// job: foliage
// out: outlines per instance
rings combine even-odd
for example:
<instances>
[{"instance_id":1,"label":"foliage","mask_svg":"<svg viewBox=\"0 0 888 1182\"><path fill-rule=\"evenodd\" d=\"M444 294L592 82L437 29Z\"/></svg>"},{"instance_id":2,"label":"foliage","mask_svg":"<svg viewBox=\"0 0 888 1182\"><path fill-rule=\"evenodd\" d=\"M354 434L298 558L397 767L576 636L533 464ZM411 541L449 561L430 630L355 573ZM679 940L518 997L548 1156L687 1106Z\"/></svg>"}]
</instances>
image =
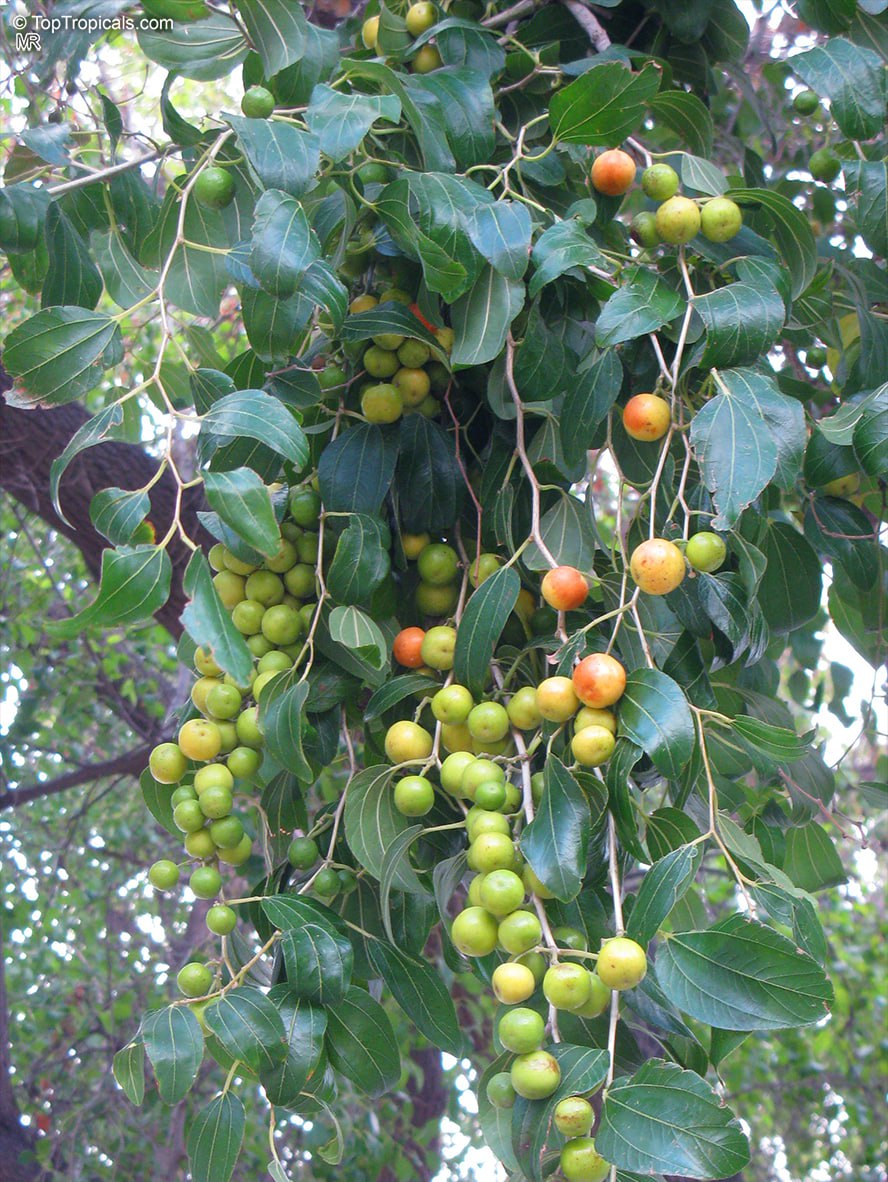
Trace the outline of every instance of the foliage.
<instances>
[{"instance_id":1,"label":"foliage","mask_svg":"<svg viewBox=\"0 0 888 1182\"><path fill-rule=\"evenodd\" d=\"M157 1142L170 1105L195 1178L228 1179L236 1168L288 1178L308 1156L317 1179L349 1169L428 1172L434 1131L399 1136L399 1102L420 1094L400 1052L430 1046L474 1061L482 1136L513 1178L542 1179L566 1143L551 1121L560 1097L596 1094L598 1147L615 1177L722 1177L745 1170L751 1151L738 1117L754 1126L757 1155L786 1151L797 1174L847 1166L781 1097L754 1117L765 1066L799 1096L802 1077L854 1126L852 1175L880 1178L873 1090L854 1060L877 1058L875 1011L861 1044L828 1013L851 1017L848 996L827 979L838 944L850 947L842 982L854 982L880 921L871 902L833 893L846 879L837 796L851 783L854 823L868 833L883 802L868 751L849 775L829 765L813 719L832 680L831 709L843 719L848 672L817 670L826 620L874 668L884 660L886 363L885 208L886 17L871 5L799 5L815 35L750 77L747 23L735 5L661 5L444 6L418 37L407 31L406 6L374 4L334 32L309 22L301 7L240 0L233 13L190 7L170 29L139 32L143 56L164 72L157 149L124 132L123 95L101 95L94 124L78 114L28 127L9 156L0 200L0 241L17 285L35 299L2 346L18 407L51 407L86 398L94 413L53 466L53 496L64 513L66 465L105 439L142 440L146 422L158 423L157 450L180 492L203 485L209 562L177 519L156 538L146 489L102 489L91 518L108 542L97 595L82 609L83 581L57 577L44 551L9 651L25 650L62 585L66 617L45 624L47 637L97 661L94 727L137 706L150 716L129 723L144 740L176 737L190 758L185 775L145 772L141 794L165 833L144 837L132 797L102 838L168 857L180 800L195 799L233 747L264 752L248 773L233 768L235 813L247 836L182 861L220 866L238 926L207 954L201 902L188 917L124 879L171 933L171 972L204 957L210 984L172 1002L154 979L134 915L94 931L106 954L136 938L130 992L112 975L94 1037ZM526 1004L544 1016L561 1083L556 1093L493 1106L486 1084L510 1065L488 989L506 937L487 911L495 943L452 926L496 867L522 869L529 911L510 908L547 960L602 965L602 942L625 932L645 948L651 967L593 1017L547 1003L537 980ZM180 535L191 548L179 659L203 673L184 706L152 679L171 675L171 652L150 620L178 576L166 548ZM593 160L622 145L634 167L667 162L682 186L677 227L637 185L589 181ZM48 674L24 666L10 749L25 763L40 702L62 714L70 666L57 655ZM274 116L247 118L219 100L186 119L196 87L232 76L272 91ZM497 799L499 768L509 852L482 863L474 793ZM585 756L576 700L548 709L574 671L580 699L616 712L597 727L606 756ZM436 693L463 684L497 737L447 722ZM630 396L649 390L669 404L664 429L645 438L622 413ZM66 902L79 910L101 899L108 865L75 836L89 887ZM599 702L583 678L589 657L609 653L626 679ZM47 40L44 57L22 68L27 87L88 51ZM540 583L565 565L582 572L589 597L564 605ZM727 558L707 568L685 562L686 543L708 530L723 539ZM394 787L417 773L432 781L435 801L426 811L399 806ZM445 755L489 756L488 775L463 789ZM813 149L831 148L843 187L807 179ZM115 1162L107 1082L96 1093L105 1157ZM722 195L743 229L723 236L707 220ZM287 857L294 832L318 838L321 861ZM190 748L181 725L208 715L209 749ZM801 82L821 98L813 115L789 114ZM138 680L115 678L121 627ZM524 722L513 704L525 687L546 718ZM215 688L237 689L233 713L208 707ZM653 574L635 563L639 545L661 543ZM72 760L95 748L85 730L65 742ZM407 628L425 632L421 653L407 657Z\"/></svg>"}]
</instances>

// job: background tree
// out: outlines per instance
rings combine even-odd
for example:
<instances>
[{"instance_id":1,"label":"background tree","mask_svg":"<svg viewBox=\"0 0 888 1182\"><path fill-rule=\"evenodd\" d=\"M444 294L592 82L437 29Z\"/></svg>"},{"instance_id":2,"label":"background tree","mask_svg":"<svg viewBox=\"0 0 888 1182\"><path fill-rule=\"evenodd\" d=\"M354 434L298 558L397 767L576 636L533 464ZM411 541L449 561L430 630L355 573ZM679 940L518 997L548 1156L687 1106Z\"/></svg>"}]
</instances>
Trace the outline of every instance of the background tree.
<instances>
[{"instance_id":1,"label":"background tree","mask_svg":"<svg viewBox=\"0 0 888 1182\"><path fill-rule=\"evenodd\" d=\"M884 1012L871 978L884 923L879 823L885 802L873 698L822 642L837 630L876 670L883 660L885 413L885 16L877 2L766 8L752 24L734 6L558 5L370 7L329 32L348 12L242 2L233 13L175 4L173 30L139 32L139 68L128 36L50 33L38 57L16 57L6 104L16 132L0 201L10 391L0 405L5 686L3 778L7 848L0 1074L0 1159L9 1177L132 1177L150 1167L158 1179L182 1169L190 1137L194 1177L255 1176L268 1162L269 1133L250 1060L282 1053L273 1010L257 1035L214 1024L200 1068L189 1061L199 1027L178 1002L172 1047L143 1016L169 1003L168 969L215 956L201 900L189 907L148 887L143 868L171 851L171 836L148 820L133 777L184 719L193 641L209 644L233 673L242 650L194 559L187 593L182 580L193 547L221 538L249 566L285 512L260 481L310 488L317 469L325 506L309 649L268 691L264 775L241 783L241 811L256 851L225 879L228 899L309 888L317 870L287 869L285 833L336 826L343 890L308 912L338 949L350 941L360 1004L381 1024L356 1061L327 1034L335 1078L276 1108L272 1176L433 1177L445 1152L457 1177L485 1141L517 1178L553 1168L563 1136L528 1146L522 1127L549 1124L545 1100L492 1109L480 1084L480 1127L466 1085L494 1056L493 962L461 960L445 930L464 900L459 829L421 837L358 768L385 762L384 735L439 688L388 657L398 627L457 622L457 676L483 695L485 670L528 686L611 643L630 673L614 753L603 774L575 767L569 733L554 725L503 753L513 774L547 768L540 800L525 790L524 850L551 920L580 929L590 950L622 924L615 895L635 936L653 936L654 971L596 1023L558 1012L567 1092L640 1086L654 1069L667 1097L631 1112L612 1095L599 1138L626 1179L636 1170L715 1178L741 1167L744 1148L734 1125L705 1165L695 1134L677 1157L669 1137L639 1161L650 1126L688 1128L698 1090L716 1084L752 1129L749 1177L884 1177L878 1110ZM816 964L827 962L838 991L830 1022L772 1036L735 1034L730 979L709 976L696 937L662 938L701 930L726 962L736 937L716 925L740 908L804 948L804 977L788 987L792 1021L813 1022L801 999L827 991ZM683 543L711 523L728 545L725 565L688 576L668 595L633 594L627 559L647 533ZM308 996L286 957L248 967L269 920L246 903L219 970L228 996L251 984ZM418 341L435 397L410 415L411 385L365 390L388 351L368 355L369 338L392 333ZM565 619L539 609L540 576L555 562L595 574L592 599ZM454 544L461 584L448 604L416 588L423 530ZM238 1166L227 1161L225 1137L199 1138L206 1111L238 1128L225 1073L248 1111ZM647 389L666 397L664 429L633 440L625 403ZM859 737L839 761L823 752L825 705L842 724L859 715ZM761 929L749 957L759 980L779 974L785 947ZM169 786L141 777L153 815L172 832ZM194 1080L187 1103L170 1108L169 1056ZM457 824L466 808L439 794L426 828ZM761 989L757 1027L792 1024ZM334 1020L342 972L321 964ZM632 918L632 900L654 897L652 927ZM103 567L98 606L72 624ZM116 1052L118 1078L142 1106L132 1110L107 1072ZM240 78L253 97L234 115L231 89ZM655 909L658 875L674 892L674 906ZM598 150L629 148L608 176ZM377 311L346 303L367 290L382 298ZM562 864L570 847L584 851L571 881ZM476 546L491 558L477 593ZM291 1032L296 1068L314 1060ZM442 928L426 888L434 867ZM445 1070L439 1047L468 1056ZM632 184L653 159L669 167ZM699 995L676 983L689 966ZM191 596L190 640L179 621Z\"/></svg>"}]
</instances>

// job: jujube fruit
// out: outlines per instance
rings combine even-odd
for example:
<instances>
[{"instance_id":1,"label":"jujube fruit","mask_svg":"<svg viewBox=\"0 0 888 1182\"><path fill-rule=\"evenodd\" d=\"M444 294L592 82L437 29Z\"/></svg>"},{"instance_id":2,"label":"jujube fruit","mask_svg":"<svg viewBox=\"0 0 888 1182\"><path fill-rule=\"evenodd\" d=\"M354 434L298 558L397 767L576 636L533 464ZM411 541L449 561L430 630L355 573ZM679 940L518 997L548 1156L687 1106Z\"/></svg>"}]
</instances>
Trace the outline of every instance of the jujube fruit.
<instances>
[{"instance_id":1,"label":"jujube fruit","mask_svg":"<svg viewBox=\"0 0 888 1182\"><path fill-rule=\"evenodd\" d=\"M698 207L691 199L681 196L674 196L660 205L655 214L656 229L661 239L666 243L673 245L685 244L695 237L701 226L701 215Z\"/></svg>"},{"instance_id":2,"label":"jujube fruit","mask_svg":"<svg viewBox=\"0 0 888 1182\"><path fill-rule=\"evenodd\" d=\"M648 594L658 596L667 594L675 590L685 578L686 568L684 556L674 543L662 538L654 538L641 543L633 552L630 559L630 574L640 590Z\"/></svg>"},{"instance_id":3,"label":"jujube fruit","mask_svg":"<svg viewBox=\"0 0 888 1182\"><path fill-rule=\"evenodd\" d=\"M645 951L638 943L626 937L616 937L603 943L597 962L597 974L601 981L610 989L619 991L634 988L643 980L647 969L647 960Z\"/></svg>"},{"instance_id":4,"label":"jujube fruit","mask_svg":"<svg viewBox=\"0 0 888 1182\"><path fill-rule=\"evenodd\" d=\"M620 149L609 149L598 155L592 165L591 174L592 185L597 191L610 196L618 196L626 193L634 181L636 174L636 163L630 155Z\"/></svg>"},{"instance_id":5,"label":"jujube fruit","mask_svg":"<svg viewBox=\"0 0 888 1182\"><path fill-rule=\"evenodd\" d=\"M649 442L658 440L666 434L671 422L671 407L665 399L650 393L642 393L634 396L628 401L623 410L622 421L627 434L635 440Z\"/></svg>"},{"instance_id":6,"label":"jujube fruit","mask_svg":"<svg viewBox=\"0 0 888 1182\"><path fill-rule=\"evenodd\" d=\"M575 667L572 674L572 682L577 696L584 705L598 709L610 706L617 702L624 692L626 684L626 670L617 659L606 653L594 653L581 660Z\"/></svg>"},{"instance_id":7,"label":"jujube fruit","mask_svg":"<svg viewBox=\"0 0 888 1182\"><path fill-rule=\"evenodd\" d=\"M567 611L576 609L584 603L588 595L588 584L580 571L571 566L560 566L549 570L543 578L541 585L541 593L546 602L558 611Z\"/></svg>"}]
</instances>

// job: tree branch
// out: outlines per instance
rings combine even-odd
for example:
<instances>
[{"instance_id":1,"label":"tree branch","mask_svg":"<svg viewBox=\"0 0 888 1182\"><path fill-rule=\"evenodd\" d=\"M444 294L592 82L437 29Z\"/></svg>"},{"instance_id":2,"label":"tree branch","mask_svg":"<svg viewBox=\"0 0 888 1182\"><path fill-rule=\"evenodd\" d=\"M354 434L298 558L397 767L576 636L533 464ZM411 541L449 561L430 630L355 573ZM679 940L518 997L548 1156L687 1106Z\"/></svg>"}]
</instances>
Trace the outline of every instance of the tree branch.
<instances>
[{"instance_id":1,"label":"tree branch","mask_svg":"<svg viewBox=\"0 0 888 1182\"><path fill-rule=\"evenodd\" d=\"M598 53L604 52L611 44L609 36L598 20L589 9L583 0L561 0L561 1L588 36L593 46Z\"/></svg>"},{"instance_id":2,"label":"tree branch","mask_svg":"<svg viewBox=\"0 0 888 1182\"><path fill-rule=\"evenodd\" d=\"M57 794L65 790L112 776L132 774L138 774L145 767L152 748L148 745L141 745L131 751L102 762L78 768L53 779L8 792L0 798L0 810L12 807L16 807L34 800Z\"/></svg>"}]
</instances>

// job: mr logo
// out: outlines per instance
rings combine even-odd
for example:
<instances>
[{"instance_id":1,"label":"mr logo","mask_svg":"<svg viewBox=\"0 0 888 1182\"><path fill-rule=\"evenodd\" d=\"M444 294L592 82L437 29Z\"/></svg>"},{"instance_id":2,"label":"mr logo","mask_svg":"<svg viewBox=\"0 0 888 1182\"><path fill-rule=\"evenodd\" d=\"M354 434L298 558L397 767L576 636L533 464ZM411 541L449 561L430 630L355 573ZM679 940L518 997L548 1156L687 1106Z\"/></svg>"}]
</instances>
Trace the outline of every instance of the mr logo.
<instances>
[{"instance_id":1,"label":"mr logo","mask_svg":"<svg viewBox=\"0 0 888 1182\"><path fill-rule=\"evenodd\" d=\"M27 32L25 33L16 33L15 41L16 53L31 53L41 50L41 38L39 33L35 32Z\"/></svg>"}]
</instances>

